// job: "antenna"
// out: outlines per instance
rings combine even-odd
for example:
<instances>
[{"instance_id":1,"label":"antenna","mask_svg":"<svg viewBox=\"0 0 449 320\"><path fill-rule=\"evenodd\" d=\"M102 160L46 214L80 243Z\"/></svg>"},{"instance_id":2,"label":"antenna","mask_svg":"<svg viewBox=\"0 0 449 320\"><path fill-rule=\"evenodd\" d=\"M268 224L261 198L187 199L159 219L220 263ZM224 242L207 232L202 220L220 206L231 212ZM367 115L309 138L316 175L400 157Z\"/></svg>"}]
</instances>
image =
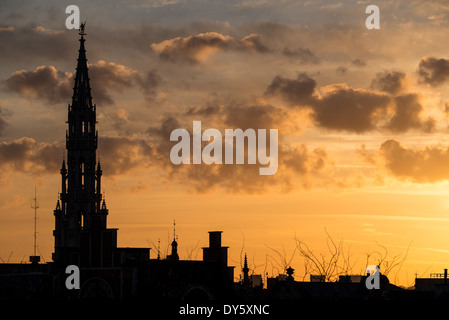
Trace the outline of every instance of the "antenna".
<instances>
[{"instance_id":1,"label":"antenna","mask_svg":"<svg viewBox=\"0 0 449 320\"><path fill-rule=\"evenodd\" d=\"M157 260L160 260L160 239L158 239L158 253Z\"/></svg>"},{"instance_id":2,"label":"antenna","mask_svg":"<svg viewBox=\"0 0 449 320\"><path fill-rule=\"evenodd\" d=\"M174 229L174 241L176 239L176 235L175 226L176 226L175 219L173 223Z\"/></svg>"},{"instance_id":3,"label":"antenna","mask_svg":"<svg viewBox=\"0 0 449 320\"><path fill-rule=\"evenodd\" d=\"M34 255L32 256L30 256L30 262L33 264L37 264L40 260L40 256L36 256L37 246L37 209L39 208L37 204L37 198L36 185L35 183L34 194L34 205L31 205L31 208L34 209Z\"/></svg>"}]
</instances>

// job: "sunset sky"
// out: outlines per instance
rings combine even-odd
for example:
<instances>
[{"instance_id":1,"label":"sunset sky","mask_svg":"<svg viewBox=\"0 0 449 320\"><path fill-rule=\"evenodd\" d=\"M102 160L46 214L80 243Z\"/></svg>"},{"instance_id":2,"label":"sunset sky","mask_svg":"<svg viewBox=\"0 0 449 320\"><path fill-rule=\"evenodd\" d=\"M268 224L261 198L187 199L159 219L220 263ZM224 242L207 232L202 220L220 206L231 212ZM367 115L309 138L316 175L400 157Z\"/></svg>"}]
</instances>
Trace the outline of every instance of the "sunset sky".
<instances>
[{"instance_id":1,"label":"sunset sky","mask_svg":"<svg viewBox=\"0 0 449 320\"><path fill-rule=\"evenodd\" d=\"M78 30L66 30L66 5L77 4L86 27L86 45L93 100L97 107L99 146L97 153L103 168L103 190L109 210L108 227L119 228L118 243L121 247L152 247L151 257L156 257L158 238L164 256L173 237L173 219L176 223L180 259L202 259L201 247L208 246L208 230L223 230L223 244L229 247L229 264L236 266L235 275L239 278L243 253L247 252L251 272L273 276L282 273L282 255L295 270L295 280L305 276L304 260L296 250L296 238L304 242L317 254L329 255L326 233L342 245L359 275L367 264L375 264L379 253L386 253L389 262L406 256L404 263L389 274L390 282L405 286L413 286L416 273L420 278L449 267L449 40L449 5L443 0L354 1L230 0L4 1L0 1L0 261L26 262L33 253L34 189L36 184L38 203L38 243L41 261L50 262L53 249L54 210L61 186L59 170L64 156L67 107L71 99L79 42ZM201 120L203 129L279 129L279 168L275 176L259 176L259 165L173 165L170 161L170 132L178 127L191 131L193 120ZM380 9L380 30L366 30L366 6L376 4Z\"/></svg>"}]
</instances>

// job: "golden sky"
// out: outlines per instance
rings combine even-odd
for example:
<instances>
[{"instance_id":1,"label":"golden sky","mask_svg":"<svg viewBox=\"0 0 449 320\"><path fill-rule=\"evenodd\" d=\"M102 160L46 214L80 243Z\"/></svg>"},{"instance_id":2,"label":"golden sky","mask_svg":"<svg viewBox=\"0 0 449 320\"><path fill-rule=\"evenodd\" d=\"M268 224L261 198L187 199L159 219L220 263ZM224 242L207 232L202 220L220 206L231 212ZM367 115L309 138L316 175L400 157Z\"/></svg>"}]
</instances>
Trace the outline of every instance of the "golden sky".
<instances>
[{"instance_id":1,"label":"golden sky","mask_svg":"<svg viewBox=\"0 0 449 320\"><path fill-rule=\"evenodd\" d=\"M449 257L448 145L449 84L449 6L443 1L380 1L380 30L365 29L366 9L370 1L224 1L135 1L1 1L0 11L0 258L6 262L26 262L33 251L33 197L36 184L38 201L38 247L43 261L50 261L53 248L54 209L60 187L59 169L64 155L67 106L70 102L79 43L77 31L65 29L66 5L78 4L82 21L86 21L86 45L93 99L97 107L100 158L103 171L103 190L109 210L108 227L119 228L119 246L152 247L155 258L159 238L164 256L173 236L173 219L176 223L180 259L202 259L201 247L208 245L208 230L223 230L223 243L230 247L229 260L239 276L243 253L247 253L251 271L257 274L278 275L286 263L294 267L296 280L305 277L304 259L295 248L300 239L318 254L329 255L327 234L343 248L355 274L363 273L366 264L376 264L381 255L389 262L404 258L404 262L388 275L392 283L411 287L416 273L421 277L447 268ZM170 161L170 132L178 127L191 131L193 120L201 120L203 129L279 129L279 168L275 176L259 176L259 165L172 165Z\"/></svg>"}]
</instances>

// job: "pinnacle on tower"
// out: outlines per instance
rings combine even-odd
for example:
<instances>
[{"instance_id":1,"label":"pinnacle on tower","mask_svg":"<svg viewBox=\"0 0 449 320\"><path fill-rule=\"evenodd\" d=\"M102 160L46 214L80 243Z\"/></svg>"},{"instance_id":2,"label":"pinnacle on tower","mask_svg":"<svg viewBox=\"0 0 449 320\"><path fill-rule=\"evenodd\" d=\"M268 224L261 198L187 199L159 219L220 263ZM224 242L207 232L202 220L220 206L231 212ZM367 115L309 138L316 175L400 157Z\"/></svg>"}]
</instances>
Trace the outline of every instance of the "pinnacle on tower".
<instances>
[{"instance_id":1,"label":"pinnacle on tower","mask_svg":"<svg viewBox=\"0 0 449 320\"><path fill-rule=\"evenodd\" d=\"M243 275L243 284L247 285L248 283L249 285L249 271L247 258L247 254L245 253L244 261L244 265L242 269Z\"/></svg>"}]
</instances>

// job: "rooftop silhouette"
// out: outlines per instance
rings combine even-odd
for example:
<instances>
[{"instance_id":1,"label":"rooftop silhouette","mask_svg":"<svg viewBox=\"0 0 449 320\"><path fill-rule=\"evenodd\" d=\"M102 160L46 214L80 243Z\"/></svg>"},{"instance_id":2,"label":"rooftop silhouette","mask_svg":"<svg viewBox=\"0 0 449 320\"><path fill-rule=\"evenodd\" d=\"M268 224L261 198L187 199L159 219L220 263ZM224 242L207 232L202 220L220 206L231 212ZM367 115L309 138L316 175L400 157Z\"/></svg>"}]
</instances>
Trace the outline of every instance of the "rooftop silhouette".
<instances>
[{"instance_id":1,"label":"rooftop silhouette","mask_svg":"<svg viewBox=\"0 0 449 320\"><path fill-rule=\"evenodd\" d=\"M151 298L181 300L253 299L331 299L404 298L425 297L429 299L446 298L449 287L446 269L443 275L424 279L416 279L416 290L405 290L391 284L386 276L381 276L381 290L368 290L365 285L366 275L352 275L342 276L336 282L326 282L323 275L312 275L309 281L295 281L294 268L290 266L277 277L268 278L264 287L261 275L250 274L246 252L242 271L243 279L239 282L234 282L234 267L228 265L228 247L222 245L222 230L209 231L209 246L203 248L203 259L196 261L180 259L178 252L178 236L173 222L173 239L171 243L171 254L165 259L161 259L158 246L157 258L150 258L150 248L122 248L118 246L118 228L108 228L107 220L109 213L102 191L102 168L97 156L98 138L96 108L91 92L86 50L85 27L84 23L80 29L79 47L72 99L68 107L66 139L67 159L61 160L61 190L53 213L55 218L53 262L41 264L35 251L31 264L0 264L0 299L90 299L94 298L126 300ZM76 265L80 268L81 286L79 290L68 290L65 285L67 275L65 271L68 265Z\"/></svg>"}]
</instances>

